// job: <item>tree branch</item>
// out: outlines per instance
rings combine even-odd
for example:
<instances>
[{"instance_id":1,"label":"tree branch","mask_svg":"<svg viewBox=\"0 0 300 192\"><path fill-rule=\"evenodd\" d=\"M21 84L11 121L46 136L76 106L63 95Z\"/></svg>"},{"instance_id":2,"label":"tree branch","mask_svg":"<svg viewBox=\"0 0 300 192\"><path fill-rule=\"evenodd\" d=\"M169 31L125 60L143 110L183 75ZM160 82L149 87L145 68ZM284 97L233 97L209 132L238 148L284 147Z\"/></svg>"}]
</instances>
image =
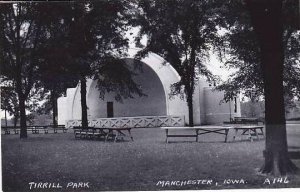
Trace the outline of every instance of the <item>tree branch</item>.
<instances>
[{"instance_id":1,"label":"tree branch","mask_svg":"<svg viewBox=\"0 0 300 192\"><path fill-rule=\"evenodd\" d=\"M26 47L26 43L29 37L30 32L31 34L31 29L33 21L32 19L29 24L28 30L24 39L23 46L24 47Z\"/></svg>"},{"instance_id":2,"label":"tree branch","mask_svg":"<svg viewBox=\"0 0 300 192\"><path fill-rule=\"evenodd\" d=\"M35 57L37 44L39 36L41 30L41 26L42 25L38 24L38 27L35 35L33 47L30 55L30 59L29 64L30 62L28 78L28 82L25 89L25 96L29 96L27 95L29 94L31 89L34 82L33 81L33 72L35 61L34 63Z\"/></svg>"}]
</instances>

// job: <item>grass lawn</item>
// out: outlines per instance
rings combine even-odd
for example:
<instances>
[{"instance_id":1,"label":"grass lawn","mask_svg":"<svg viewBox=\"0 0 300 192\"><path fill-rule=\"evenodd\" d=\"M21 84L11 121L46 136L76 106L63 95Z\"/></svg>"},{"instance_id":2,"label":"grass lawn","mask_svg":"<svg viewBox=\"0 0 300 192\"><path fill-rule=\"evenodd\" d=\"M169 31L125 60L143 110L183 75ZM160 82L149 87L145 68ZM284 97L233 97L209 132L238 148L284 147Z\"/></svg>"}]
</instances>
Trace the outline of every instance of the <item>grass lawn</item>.
<instances>
[{"instance_id":1,"label":"grass lawn","mask_svg":"<svg viewBox=\"0 0 300 192\"><path fill-rule=\"evenodd\" d=\"M72 191L143 190L166 190L189 189L217 189L240 188L266 188L289 187L300 187L300 175L287 175L288 184L264 184L266 177L272 181L271 177L258 174L257 170L263 163L262 152L264 148L264 140L251 142L247 141L240 141L224 143L224 135L210 134L199 136L199 143L191 142L195 138L171 138L172 143L166 144L164 131L157 128L145 129L135 129L131 131L135 142L124 141L115 143L91 140L75 140L72 133L47 134L29 135L28 139L20 140L18 135L2 135L2 157L3 191L29 191L29 182L37 182L59 183L62 188L56 191L68 190ZM289 150L293 152L291 156L294 163L300 168L300 124L288 125L288 140ZM172 185L161 186L161 181L187 181L192 179L194 183L180 186ZM88 182L89 188L65 188L69 182ZM224 184L224 179L238 179L242 184ZM212 184L194 184L199 180L211 180ZM232 132L229 136L229 141L232 141ZM46 189L43 191L52 191L55 189ZM40 191L40 189L34 189L30 191Z\"/></svg>"}]
</instances>

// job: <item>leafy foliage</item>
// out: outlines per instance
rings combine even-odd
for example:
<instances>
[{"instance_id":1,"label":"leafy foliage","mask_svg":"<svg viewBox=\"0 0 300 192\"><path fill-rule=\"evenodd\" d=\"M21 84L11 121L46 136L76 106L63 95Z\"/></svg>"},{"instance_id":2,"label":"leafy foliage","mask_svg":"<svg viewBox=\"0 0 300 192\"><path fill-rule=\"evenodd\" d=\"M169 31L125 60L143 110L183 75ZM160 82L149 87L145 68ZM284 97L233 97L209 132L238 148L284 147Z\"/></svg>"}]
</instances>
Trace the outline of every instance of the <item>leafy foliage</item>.
<instances>
[{"instance_id":1,"label":"leafy foliage","mask_svg":"<svg viewBox=\"0 0 300 192\"><path fill-rule=\"evenodd\" d=\"M25 103L28 99L31 93L35 93L32 87L39 88L38 79L38 72L41 61L39 58L39 50L41 50L47 37L47 32L45 31L41 21L43 13L41 7L42 4L34 3L8 3L0 5L0 17L2 30L1 35L1 50L3 51L1 54L1 77L2 83L10 83L18 97L18 106L20 114L20 119L21 131L20 138L27 138L26 125L26 105Z\"/></svg>"},{"instance_id":2,"label":"leafy foliage","mask_svg":"<svg viewBox=\"0 0 300 192\"><path fill-rule=\"evenodd\" d=\"M5 110L10 114L8 115L12 115L16 117L19 117L19 113L18 102L17 94L14 92L12 87L8 87L2 86L1 89L1 109L3 110Z\"/></svg>"},{"instance_id":3,"label":"leafy foliage","mask_svg":"<svg viewBox=\"0 0 300 192\"><path fill-rule=\"evenodd\" d=\"M25 102L36 107L36 103L30 103L33 95L38 96L40 100L45 99L51 99L53 111L55 111L55 100L62 95L67 87L73 87L80 79L82 86L87 77L100 77L94 72L106 63L111 63L111 57L115 61L119 58L124 57L128 42L124 35L126 29L127 19L127 7L130 3L124 0L113 1L107 0L103 1L80 2L82 1L51 3L9 3L0 5L1 13L1 48L1 78L3 82L12 82L14 92L18 95L18 99L21 121L21 126L25 128L21 130L21 137L26 138L26 107ZM121 67L120 71L122 72L120 76L110 76L109 80L114 81L114 83L105 83L99 84L99 87L104 86L115 86L114 88L106 87L101 90L120 90L116 96L119 100L125 93L125 97L131 96L136 93L142 95L138 86L134 86L134 82L131 78L131 73L123 66L117 64L113 67ZM104 71L112 71L112 68ZM84 92L82 98L86 98ZM43 103L48 106L49 102ZM125 76L125 80L121 79ZM117 78L113 80L112 77Z\"/></svg>"},{"instance_id":4,"label":"leafy foliage","mask_svg":"<svg viewBox=\"0 0 300 192\"><path fill-rule=\"evenodd\" d=\"M215 8L217 1L194 1L190 0L186 1L154 1L143 0L138 2L138 6L140 12L133 21L134 25L140 26L140 31L136 39L138 45L144 34L149 38L146 47L137 54L136 58L139 59L146 56L150 51L158 54L167 60L177 71L181 77L180 81L172 85L172 91L171 95L180 95L182 99L186 99L188 103L190 114L190 123L192 126L192 99L196 83L200 75L204 76L210 81L215 81L218 79L205 67L205 61L208 59L209 51L219 45L220 39L218 33L217 23L221 21L216 17L217 11Z\"/></svg>"},{"instance_id":5,"label":"leafy foliage","mask_svg":"<svg viewBox=\"0 0 300 192\"><path fill-rule=\"evenodd\" d=\"M121 102L125 99L130 98L134 98L133 92L139 96L146 96L142 91L139 85L134 82L133 77L137 74L133 72L133 69L127 66L126 60L122 60L111 57L104 57L103 60L103 64L97 65L95 70L96 74L94 78L97 80L97 86L100 92L100 98L104 99L106 93L111 92L115 94L115 100Z\"/></svg>"},{"instance_id":6,"label":"leafy foliage","mask_svg":"<svg viewBox=\"0 0 300 192\"><path fill-rule=\"evenodd\" d=\"M0 8L1 10L1 20L3 31L1 39L3 52L1 56L1 65L2 69L1 75L3 82L12 80L16 85L17 81L17 78L22 78L20 82L22 84L18 87L21 89L18 94L22 94L23 97L27 97L30 92L33 85L36 81L39 62L38 55L38 51L43 45L46 34L42 31L42 27L40 19L41 17L40 12L37 11L38 7L38 4L1 4Z\"/></svg>"},{"instance_id":7,"label":"leafy foliage","mask_svg":"<svg viewBox=\"0 0 300 192\"><path fill-rule=\"evenodd\" d=\"M91 63L91 69L93 77L98 82L97 86L100 92L100 98L104 98L106 92L111 92L115 94L115 100L120 101L127 98L131 98L135 95L140 96L145 96L139 86L134 82L133 78L135 74L131 69L127 67L126 62L123 58L127 56L128 39L125 35L126 30L129 28L129 18L131 14L132 5L130 1L122 0L112 1L108 0L104 1L90 2L88 13L86 17L86 22L88 22L91 27L91 31L94 41L96 49L93 49L90 53L93 59Z\"/></svg>"},{"instance_id":8,"label":"leafy foliage","mask_svg":"<svg viewBox=\"0 0 300 192\"><path fill-rule=\"evenodd\" d=\"M226 21L226 25L221 26L227 29L227 33L224 36L225 54L229 55L228 59L225 65L228 68L232 68L239 69L234 73L233 73L227 81L217 87L220 90L226 91L225 99L227 100L231 98L240 91L243 91L245 96L251 98L253 97L258 99L259 97L264 95L264 84L262 76L262 71L260 63L261 51L256 35L251 24L250 18L244 5L241 1L224 1L222 8L222 14ZM297 2L295 1L288 0L284 2L284 9L283 18L284 26L283 41L285 53L284 76L284 89L285 95L289 95L288 97L292 98L295 96L299 97L300 95L300 45L300 33L295 24L295 18L293 18L297 12Z\"/></svg>"}]
</instances>

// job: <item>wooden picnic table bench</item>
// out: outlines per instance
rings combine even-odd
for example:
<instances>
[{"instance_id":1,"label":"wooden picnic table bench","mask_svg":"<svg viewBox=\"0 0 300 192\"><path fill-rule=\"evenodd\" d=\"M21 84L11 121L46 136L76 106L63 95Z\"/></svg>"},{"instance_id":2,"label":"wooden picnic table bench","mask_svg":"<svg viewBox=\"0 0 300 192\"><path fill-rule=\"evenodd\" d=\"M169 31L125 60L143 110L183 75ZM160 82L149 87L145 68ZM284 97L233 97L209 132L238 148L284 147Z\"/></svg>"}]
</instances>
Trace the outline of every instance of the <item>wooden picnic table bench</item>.
<instances>
[{"instance_id":1,"label":"wooden picnic table bench","mask_svg":"<svg viewBox=\"0 0 300 192\"><path fill-rule=\"evenodd\" d=\"M0 128L3 130L4 130L4 134L6 134L6 135L11 133L11 131L14 131L14 134L19 134L20 130L20 127L18 126L14 127L16 126L5 126Z\"/></svg>"},{"instance_id":2,"label":"wooden picnic table bench","mask_svg":"<svg viewBox=\"0 0 300 192\"><path fill-rule=\"evenodd\" d=\"M83 128L85 127L76 126L78 127L73 127L75 138L75 139L80 138L87 138L87 136L91 135L88 133L93 133L94 131L93 127L89 127Z\"/></svg>"},{"instance_id":3,"label":"wooden picnic table bench","mask_svg":"<svg viewBox=\"0 0 300 192\"><path fill-rule=\"evenodd\" d=\"M30 131L34 134L39 134L40 131L44 131L45 134L48 134L48 126L39 126L36 125L32 126L27 126L27 131Z\"/></svg>"},{"instance_id":4,"label":"wooden picnic table bench","mask_svg":"<svg viewBox=\"0 0 300 192\"><path fill-rule=\"evenodd\" d=\"M106 136L106 141L110 138L114 139L114 143L115 142L119 139L121 138L122 140L124 137L128 137L133 141L134 141L132 136L131 133L131 128L129 127L111 127L109 128L105 128L109 131L108 132ZM121 131L127 131L128 133L128 135L127 135L123 132Z\"/></svg>"},{"instance_id":5,"label":"wooden picnic table bench","mask_svg":"<svg viewBox=\"0 0 300 192\"><path fill-rule=\"evenodd\" d=\"M196 142L198 142L198 136L201 135L211 133L215 133L225 135L225 142L227 142L227 139L229 130L234 128L233 126L229 126L211 125L205 125L207 126L203 126L185 127L161 127L161 129L165 130L166 134L166 143L170 142L169 141L168 138L171 137L194 137L196 138ZM172 131L179 130L194 130L195 132L195 134L171 134L170 135L169 130L174 130Z\"/></svg>"},{"instance_id":6,"label":"wooden picnic table bench","mask_svg":"<svg viewBox=\"0 0 300 192\"><path fill-rule=\"evenodd\" d=\"M107 128L88 127L84 127L76 126L77 127L73 127L75 139L79 138L83 139L82 138L94 139L95 138L101 138L102 135L105 139L106 138L107 132L103 131Z\"/></svg>"},{"instance_id":7,"label":"wooden picnic table bench","mask_svg":"<svg viewBox=\"0 0 300 192\"><path fill-rule=\"evenodd\" d=\"M27 127L27 131L31 131L34 134L39 134L41 130L42 131L46 134L50 133L49 132L49 128L53 128L55 134L56 133L58 132L58 130L62 130L64 134L65 133L67 132L67 128L65 128L65 125L58 125L57 127L53 127L54 126L52 125L41 125L43 126L37 125L30 125L28 126ZM1 127L2 130L4 130L4 134L10 134L12 130L15 134L19 134L20 130L20 126L7 126L5 127Z\"/></svg>"},{"instance_id":8,"label":"wooden picnic table bench","mask_svg":"<svg viewBox=\"0 0 300 192\"><path fill-rule=\"evenodd\" d=\"M116 142L117 140L122 138L123 140L123 137L130 137L133 142L133 138L130 131L132 129L130 128L126 128L108 127L84 127L76 126L74 127L73 127L75 139L80 138L84 138L91 139L104 137L105 141L109 140L111 138ZM121 131L128 131L128 135L127 135L123 132Z\"/></svg>"},{"instance_id":9,"label":"wooden picnic table bench","mask_svg":"<svg viewBox=\"0 0 300 192\"><path fill-rule=\"evenodd\" d=\"M81 137L81 133L82 127L78 126L74 126L73 128L75 139L80 138Z\"/></svg>"},{"instance_id":10,"label":"wooden picnic table bench","mask_svg":"<svg viewBox=\"0 0 300 192\"><path fill-rule=\"evenodd\" d=\"M233 140L234 142L237 136L238 132L238 131L242 131L241 135L245 135L248 136L248 137L251 141L252 143L253 139L253 135L254 136L259 140L259 135L263 135L261 136L264 137L264 131L263 133L264 126L258 125L248 125L241 124L237 125L234 125L235 133L234 137L233 135ZM259 131L261 132L258 132Z\"/></svg>"},{"instance_id":11,"label":"wooden picnic table bench","mask_svg":"<svg viewBox=\"0 0 300 192\"><path fill-rule=\"evenodd\" d=\"M47 126L27 126L27 131L31 131L34 134L38 134L40 130L44 131L45 134L49 133L48 132ZM15 134L19 134L21 128L20 127L20 126L15 127L13 126L8 126L6 127L2 127L3 130L4 128L4 134L10 134L11 130L13 130Z\"/></svg>"},{"instance_id":12,"label":"wooden picnic table bench","mask_svg":"<svg viewBox=\"0 0 300 192\"><path fill-rule=\"evenodd\" d=\"M264 121L259 119L260 118L256 118L242 117L235 117L229 121L225 121L224 124L246 124L257 125L261 123L264 124Z\"/></svg>"},{"instance_id":13,"label":"wooden picnic table bench","mask_svg":"<svg viewBox=\"0 0 300 192\"><path fill-rule=\"evenodd\" d=\"M58 130L62 130L64 134L65 133L67 132L67 127L66 129L65 125L57 125L56 127L52 125L54 132L54 133L58 133Z\"/></svg>"},{"instance_id":14,"label":"wooden picnic table bench","mask_svg":"<svg viewBox=\"0 0 300 192\"><path fill-rule=\"evenodd\" d=\"M259 123L259 119L257 118L242 117L235 117L234 120L235 123L238 124L257 124Z\"/></svg>"}]
</instances>

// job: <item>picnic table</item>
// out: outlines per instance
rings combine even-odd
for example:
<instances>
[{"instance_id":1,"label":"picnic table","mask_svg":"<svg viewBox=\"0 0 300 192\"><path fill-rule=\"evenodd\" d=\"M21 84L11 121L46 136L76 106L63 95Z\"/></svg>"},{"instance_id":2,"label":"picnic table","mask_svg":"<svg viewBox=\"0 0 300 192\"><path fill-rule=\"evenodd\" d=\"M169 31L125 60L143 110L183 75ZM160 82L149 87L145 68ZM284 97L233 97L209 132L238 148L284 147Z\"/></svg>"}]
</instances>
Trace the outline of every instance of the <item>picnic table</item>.
<instances>
[{"instance_id":1,"label":"picnic table","mask_svg":"<svg viewBox=\"0 0 300 192\"><path fill-rule=\"evenodd\" d=\"M40 126L34 125L36 126L27 126L27 131L32 131L32 134L39 134L39 131L44 131L45 134L48 134L48 126Z\"/></svg>"},{"instance_id":2,"label":"picnic table","mask_svg":"<svg viewBox=\"0 0 300 192\"><path fill-rule=\"evenodd\" d=\"M104 128L87 127L73 127L74 131L75 139L79 138L83 139L82 138L92 139L99 138L102 136L106 136L106 131L105 133Z\"/></svg>"},{"instance_id":3,"label":"picnic table","mask_svg":"<svg viewBox=\"0 0 300 192\"><path fill-rule=\"evenodd\" d=\"M246 117L235 117L229 121L225 121L222 123L227 124L247 124L256 125L260 124L260 121L263 125L264 123L264 122L258 118Z\"/></svg>"},{"instance_id":4,"label":"picnic table","mask_svg":"<svg viewBox=\"0 0 300 192\"><path fill-rule=\"evenodd\" d=\"M27 131L31 131L33 134L37 134L42 130L46 134L48 133L48 129L46 128L49 126L27 126ZM5 126L7 127L2 127L3 131L4 129L4 134L8 135L12 132L10 131L14 131L15 134L19 134L21 128L19 127L21 126L15 126L17 127L11 126Z\"/></svg>"},{"instance_id":5,"label":"picnic table","mask_svg":"<svg viewBox=\"0 0 300 192\"><path fill-rule=\"evenodd\" d=\"M52 125L28 125L27 127L27 131L31 131L33 135L34 134L39 134L41 130L42 131L46 134L48 134L49 130L49 128L53 128L54 133L57 133L59 129L60 130L62 130L64 134L65 132L66 134L67 130L64 125L59 125L56 127L55 127ZM21 128L19 127L21 126L4 126L6 127L1 127L2 130L4 130L4 134L7 135L11 134L11 131L14 131L15 134L19 134Z\"/></svg>"},{"instance_id":6,"label":"picnic table","mask_svg":"<svg viewBox=\"0 0 300 192\"><path fill-rule=\"evenodd\" d=\"M245 125L241 124L243 125L235 125L234 127L235 131L235 135L233 136L233 140L234 142L237 136L239 131L243 132L240 134L243 135L247 135L251 142L253 141L253 136L255 136L259 141L259 135L263 135L261 136L264 137L264 133L263 130L264 126L258 125ZM261 132L258 132L259 131Z\"/></svg>"},{"instance_id":7,"label":"picnic table","mask_svg":"<svg viewBox=\"0 0 300 192\"><path fill-rule=\"evenodd\" d=\"M108 132L106 136L106 141L110 138L114 138L114 142L115 142L120 138L129 137L133 142L133 138L131 134L131 129L130 127L126 127L120 128L118 127L114 128L110 127L112 128L107 128ZM128 135L123 132L126 131L128 132Z\"/></svg>"},{"instance_id":8,"label":"picnic table","mask_svg":"<svg viewBox=\"0 0 300 192\"><path fill-rule=\"evenodd\" d=\"M74 131L75 139L79 138L94 139L98 138L100 139L102 135L104 137L105 141L109 140L110 138L114 140L115 143L119 138L129 137L133 142L133 138L131 134L131 128L127 127L120 128L120 127L77 127L73 127ZM128 132L128 135L123 132L126 131Z\"/></svg>"},{"instance_id":9,"label":"picnic table","mask_svg":"<svg viewBox=\"0 0 300 192\"><path fill-rule=\"evenodd\" d=\"M4 134L7 135L11 133L11 131L14 131L14 134L19 134L20 128L21 127L15 126L17 127L13 126L5 126L0 128L3 130L4 130Z\"/></svg>"},{"instance_id":10,"label":"picnic table","mask_svg":"<svg viewBox=\"0 0 300 192\"><path fill-rule=\"evenodd\" d=\"M53 126L54 133L58 133L58 130L62 130L64 134L65 133L67 132L67 127L66 129L65 125L59 125L55 126L51 125L52 128Z\"/></svg>"},{"instance_id":11,"label":"picnic table","mask_svg":"<svg viewBox=\"0 0 300 192\"><path fill-rule=\"evenodd\" d=\"M166 134L166 143L168 143L170 137L194 137L196 138L196 142L198 142L198 136L210 133L215 133L225 135L225 144L227 141L229 130L235 130L235 133L233 137L233 141L235 141L239 131L242 131L241 135L247 135L251 142L253 141L253 136L255 136L259 141L259 135L265 136L263 130L264 126L258 125L252 125L238 124L234 124L232 125L207 125L203 126L185 127L187 126L179 127L161 127L161 129L165 130ZM172 130L172 132L180 130L195 130L194 134L174 134L170 134L169 130Z\"/></svg>"},{"instance_id":12,"label":"picnic table","mask_svg":"<svg viewBox=\"0 0 300 192\"><path fill-rule=\"evenodd\" d=\"M225 135L225 142L227 142L228 133L230 129L234 129L234 127L233 126L229 126L211 125L207 125L205 126L183 127L161 127L161 129L165 130L166 134L166 143L170 142L169 141L168 138L173 137L194 137L196 138L196 142L198 142L198 136L201 135L211 133L215 133ZM179 130L193 130L196 132L193 134L170 134L169 131L170 130L174 131Z\"/></svg>"}]
</instances>

